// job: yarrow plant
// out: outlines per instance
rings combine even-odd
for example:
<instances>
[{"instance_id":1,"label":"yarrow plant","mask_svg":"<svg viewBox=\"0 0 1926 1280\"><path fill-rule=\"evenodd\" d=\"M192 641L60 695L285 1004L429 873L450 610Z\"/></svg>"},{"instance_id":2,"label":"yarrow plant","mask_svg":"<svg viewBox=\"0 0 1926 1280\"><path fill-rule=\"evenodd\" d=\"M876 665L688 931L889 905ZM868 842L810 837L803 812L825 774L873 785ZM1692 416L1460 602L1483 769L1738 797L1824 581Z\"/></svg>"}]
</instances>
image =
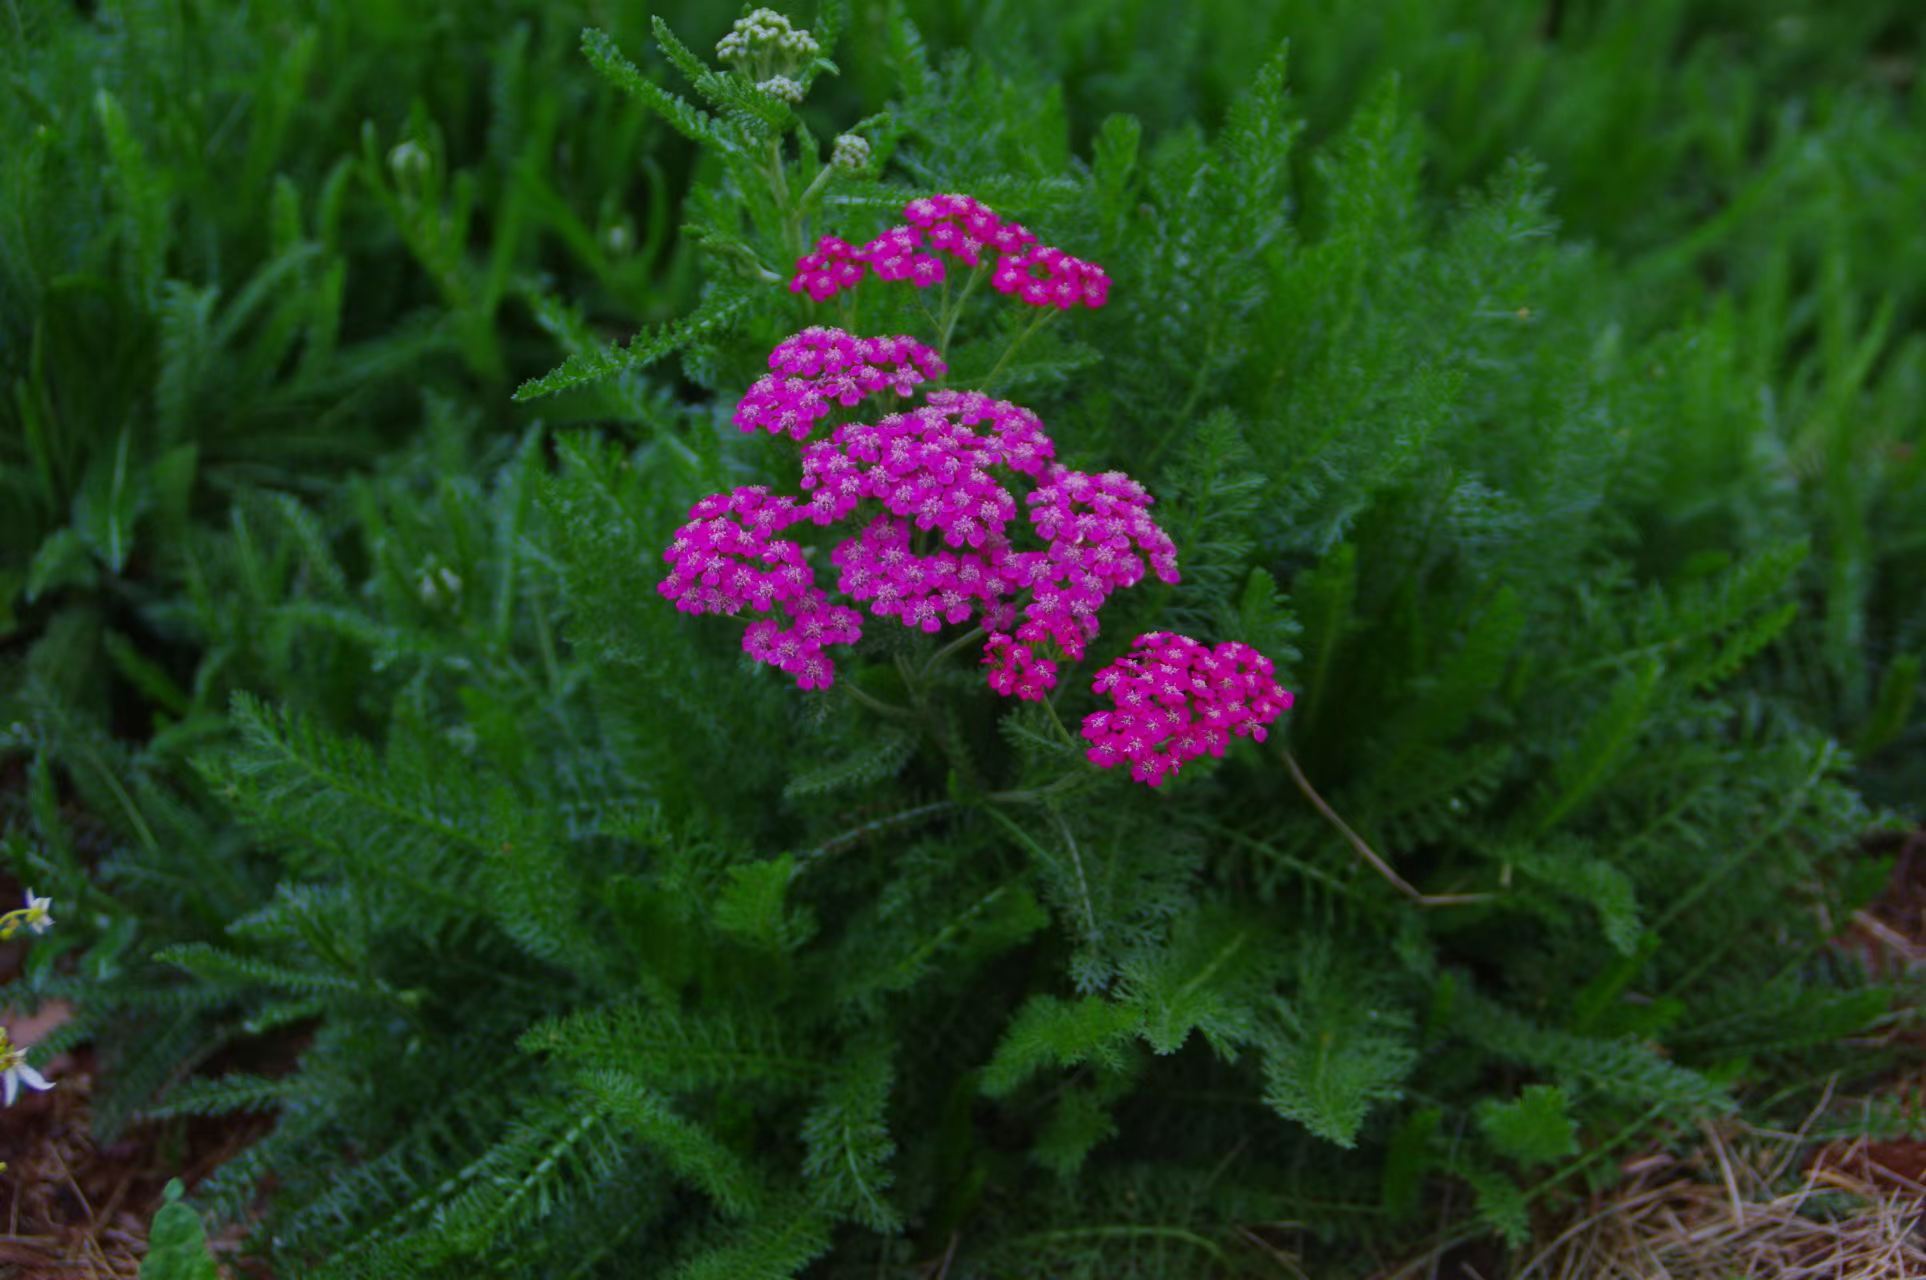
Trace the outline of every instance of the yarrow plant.
<instances>
[{"instance_id":1,"label":"yarrow plant","mask_svg":"<svg viewBox=\"0 0 1926 1280\"><path fill-rule=\"evenodd\" d=\"M802 526L854 528L828 552L838 591L870 614L927 634L975 620L988 687L1001 696L1040 702L1059 684L1062 663L1080 661L1100 632L1100 610L1111 595L1151 575L1168 584L1180 581L1175 544L1150 514L1155 499L1124 472L1085 473L1057 463L1055 444L1034 411L979 391L936 386L949 373L941 352L908 336L865 337L815 325L780 342L733 414L739 429L787 437L800 445L800 496L749 485L701 499L663 553L671 571L657 589L685 613L755 616L744 631L743 652L791 675L803 690L832 686L837 666L827 650L862 639L859 609L832 602L807 547L785 534ZM909 201L903 222L857 248L830 236L799 260L789 288L821 302L872 276L923 287L942 279L948 255L1030 305L1060 310L1104 305L1109 281L1102 268L1047 245L968 195L941 195ZM1185 671L1184 697L1198 699L1194 718L1180 706L1141 710L1131 701L1092 730L1091 760L1106 767L1129 759L1136 779L1156 785L1195 754L1221 753L1231 736L1257 736L1289 703L1265 660L1240 645L1192 656L1196 641L1157 634L1136 642L1153 648L1165 685ZM920 391L923 403L875 421L844 421L816 439L824 423L879 396L907 399ZM1098 690L1138 696L1124 676L1132 655L1099 677Z\"/></svg>"},{"instance_id":2,"label":"yarrow plant","mask_svg":"<svg viewBox=\"0 0 1926 1280\"><path fill-rule=\"evenodd\" d=\"M12 1044L5 1029L0 1026L0 1095L8 1107L14 1103L23 1084L29 1089L42 1091L52 1088L52 1083L26 1062L24 1050ZM38 937L53 927L52 902L48 897L36 896L30 887L25 893L25 906L0 915L0 941L9 940L23 927Z\"/></svg>"}]
</instances>

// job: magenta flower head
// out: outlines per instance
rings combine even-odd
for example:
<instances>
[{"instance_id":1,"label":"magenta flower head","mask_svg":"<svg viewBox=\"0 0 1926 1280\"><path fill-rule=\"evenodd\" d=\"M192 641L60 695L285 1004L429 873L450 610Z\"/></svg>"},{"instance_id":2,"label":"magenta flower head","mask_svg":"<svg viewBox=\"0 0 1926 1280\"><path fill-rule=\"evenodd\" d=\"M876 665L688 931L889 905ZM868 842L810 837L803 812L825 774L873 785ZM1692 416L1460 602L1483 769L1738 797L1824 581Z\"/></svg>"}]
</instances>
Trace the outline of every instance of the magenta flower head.
<instances>
[{"instance_id":1,"label":"magenta flower head","mask_svg":"<svg viewBox=\"0 0 1926 1280\"><path fill-rule=\"evenodd\" d=\"M1092 691L1109 696L1116 709L1086 715L1081 734L1089 742L1088 759L1102 769L1129 763L1134 780L1155 787L1189 761L1206 754L1222 757L1233 736L1265 740L1268 725L1291 707L1294 696L1275 680L1273 663L1249 645L1227 641L1212 648L1183 635L1153 631L1136 637L1131 651L1098 672Z\"/></svg>"},{"instance_id":2,"label":"magenta flower head","mask_svg":"<svg viewBox=\"0 0 1926 1280\"><path fill-rule=\"evenodd\" d=\"M903 210L904 221L859 246L833 236L821 237L814 251L799 258L788 288L821 303L857 285L868 275L885 282L908 282L920 289L941 283L954 265L973 271L988 265L992 288L1032 306L1068 309L1078 306L1097 308L1106 303L1111 282L1102 267L1036 241L1036 237L1019 223L1001 218L980 201L966 195L946 194L912 199Z\"/></svg>"},{"instance_id":3,"label":"magenta flower head","mask_svg":"<svg viewBox=\"0 0 1926 1280\"><path fill-rule=\"evenodd\" d=\"M733 615L748 613L773 615L748 624L742 647L753 659L781 668L804 689L826 688L834 681L835 666L824 647L854 644L861 636L860 615L853 609L829 603L800 544L773 536L808 517L808 510L791 498L771 495L762 486L748 486L700 500L663 554L672 570L656 589L685 613Z\"/></svg>"},{"instance_id":4,"label":"magenta flower head","mask_svg":"<svg viewBox=\"0 0 1926 1280\"><path fill-rule=\"evenodd\" d=\"M919 384L942 377L947 369L937 352L908 336L857 337L838 329L813 326L782 341L769 355L770 373L759 380L743 395L732 421L745 433L760 429L802 442L835 406L854 407L870 396L885 391L904 398Z\"/></svg>"}]
</instances>

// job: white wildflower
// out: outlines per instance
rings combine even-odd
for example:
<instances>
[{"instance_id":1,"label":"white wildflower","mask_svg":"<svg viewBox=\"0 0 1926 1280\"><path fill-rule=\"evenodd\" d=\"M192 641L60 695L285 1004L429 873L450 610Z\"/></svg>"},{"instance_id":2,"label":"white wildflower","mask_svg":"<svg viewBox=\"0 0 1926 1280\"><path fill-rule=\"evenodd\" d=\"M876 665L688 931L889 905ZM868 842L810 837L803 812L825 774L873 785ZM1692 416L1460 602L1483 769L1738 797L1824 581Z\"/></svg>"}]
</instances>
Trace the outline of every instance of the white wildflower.
<instances>
[{"instance_id":1,"label":"white wildflower","mask_svg":"<svg viewBox=\"0 0 1926 1280\"><path fill-rule=\"evenodd\" d=\"M21 1084L37 1091L45 1091L53 1085L34 1068L26 1064L23 1051L11 1045L4 1029L0 1027L0 1093L4 1098L4 1105L11 1106L17 1098Z\"/></svg>"},{"instance_id":2,"label":"white wildflower","mask_svg":"<svg viewBox=\"0 0 1926 1280\"><path fill-rule=\"evenodd\" d=\"M38 896L29 888L26 892L26 901L24 907L0 915L0 940L10 939L20 928L26 928L36 935L43 935L52 928L55 922L51 914L51 898Z\"/></svg>"},{"instance_id":3,"label":"white wildflower","mask_svg":"<svg viewBox=\"0 0 1926 1280\"><path fill-rule=\"evenodd\" d=\"M24 924L36 935L43 935L52 928L54 922L51 912L52 903L50 897L36 896L30 887L25 893Z\"/></svg>"}]
</instances>

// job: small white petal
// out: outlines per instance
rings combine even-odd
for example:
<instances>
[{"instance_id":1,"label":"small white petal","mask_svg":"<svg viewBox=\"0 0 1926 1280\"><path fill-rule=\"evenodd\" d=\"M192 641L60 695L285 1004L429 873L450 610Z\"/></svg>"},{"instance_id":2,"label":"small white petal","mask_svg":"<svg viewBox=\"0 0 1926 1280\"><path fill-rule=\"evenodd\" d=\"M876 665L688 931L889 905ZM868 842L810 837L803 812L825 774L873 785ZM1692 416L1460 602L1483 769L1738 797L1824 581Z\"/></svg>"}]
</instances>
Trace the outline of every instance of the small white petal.
<instances>
[{"instance_id":1,"label":"small white petal","mask_svg":"<svg viewBox=\"0 0 1926 1280\"><path fill-rule=\"evenodd\" d=\"M50 1089L54 1086L40 1073L32 1066L22 1063L15 1068L22 1082L37 1091L45 1091Z\"/></svg>"}]
</instances>

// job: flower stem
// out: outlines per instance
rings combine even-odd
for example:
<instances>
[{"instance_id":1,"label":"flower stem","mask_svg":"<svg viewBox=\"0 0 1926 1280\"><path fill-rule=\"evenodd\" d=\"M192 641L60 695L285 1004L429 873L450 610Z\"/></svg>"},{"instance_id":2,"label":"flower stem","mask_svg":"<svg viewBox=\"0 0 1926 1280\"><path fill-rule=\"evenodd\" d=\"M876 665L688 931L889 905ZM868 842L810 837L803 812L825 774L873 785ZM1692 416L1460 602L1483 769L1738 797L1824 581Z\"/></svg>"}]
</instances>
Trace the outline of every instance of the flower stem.
<instances>
[{"instance_id":1,"label":"flower stem","mask_svg":"<svg viewBox=\"0 0 1926 1280\"><path fill-rule=\"evenodd\" d=\"M1072 751L1076 751L1079 745L1077 739L1069 731L1060 717L1051 698L1046 697L1040 700L1046 711L1050 720Z\"/></svg>"},{"instance_id":2,"label":"flower stem","mask_svg":"<svg viewBox=\"0 0 1926 1280\"><path fill-rule=\"evenodd\" d=\"M925 696L921 679L904 656L900 652L893 657L917 716L930 738L943 754L956 774L974 788L978 784L974 770L967 756L960 751L947 724Z\"/></svg>"},{"instance_id":3,"label":"flower stem","mask_svg":"<svg viewBox=\"0 0 1926 1280\"><path fill-rule=\"evenodd\" d=\"M909 709L885 702L864 691L853 681L838 682L852 698L880 714L894 718L909 720L918 719L916 713Z\"/></svg>"},{"instance_id":4,"label":"flower stem","mask_svg":"<svg viewBox=\"0 0 1926 1280\"><path fill-rule=\"evenodd\" d=\"M807 211L815 198L826 185L836 166L824 163L816 176L798 199L795 209L795 215L799 216Z\"/></svg>"},{"instance_id":5,"label":"flower stem","mask_svg":"<svg viewBox=\"0 0 1926 1280\"><path fill-rule=\"evenodd\" d=\"M1331 823L1361 857L1403 896L1422 906L1460 905L1489 900L1494 894L1463 894L1426 895L1403 878L1346 823L1313 787L1288 749L1281 752L1281 758L1296 786L1326 820Z\"/></svg>"},{"instance_id":6,"label":"flower stem","mask_svg":"<svg viewBox=\"0 0 1926 1280\"><path fill-rule=\"evenodd\" d=\"M1055 308L1040 310L1027 326L1015 337L983 380L982 389L987 392L994 386L997 377L1011 358L1041 326L1059 313Z\"/></svg>"},{"instance_id":7,"label":"flower stem","mask_svg":"<svg viewBox=\"0 0 1926 1280\"><path fill-rule=\"evenodd\" d=\"M1079 770L1065 775L1044 787L1029 789L1008 790L987 793L984 798L994 803L1013 804L1042 803L1086 780L1087 772Z\"/></svg>"},{"instance_id":8,"label":"flower stem","mask_svg":"<svg viewBox=\"0 0 1926 1280\"><path fill-rule=\"evenodd\" d=\"M945 659L984 635L986 630L981 626L977 626L962 634L939 649L925 664L921 670L921 676L926 677Z\"/></svg>"},{"instance_id":9,"label":"flower stem","mask_svg":"<svg viewBox=\"0 0 1926 1280\"><path fill-rule=\"evenodd\" d=\"M956 802L946 800L918 806L876 819L833 836L814 848L799 855L799 859L805 863L878 831L918 821L957 808Z\"/></svg>"},{"instance_id":10,"label":"flower stem","mask_svg":"<svg viewBox=\"0 0 1926 1280\"><path fill-rule=\"evenodd\" d=\"M947 278L945 282L946 290L944 316L938 347L939 354L947 363L947 355L954 329L967 301L985 274L984 265L980 262L972 271L968 280L952 307L949 303L947 293Z\"/></svg>"}]
</instances>

